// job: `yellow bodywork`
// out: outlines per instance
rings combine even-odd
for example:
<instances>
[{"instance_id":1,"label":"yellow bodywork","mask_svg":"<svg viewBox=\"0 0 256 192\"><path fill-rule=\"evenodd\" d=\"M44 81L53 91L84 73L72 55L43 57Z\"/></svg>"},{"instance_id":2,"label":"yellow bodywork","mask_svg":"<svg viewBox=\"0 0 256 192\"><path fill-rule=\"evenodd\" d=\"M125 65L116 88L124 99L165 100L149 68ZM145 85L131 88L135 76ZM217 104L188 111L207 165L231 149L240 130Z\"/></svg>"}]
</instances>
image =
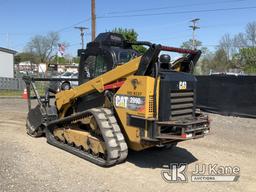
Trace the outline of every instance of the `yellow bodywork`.
<instances>
[{"instance_id":1,"label":"yellow bodywork","mask_svg":"<svg viewBox=\"0 0 256 192\"><path fill-rule=\"evenodd\" d=\"M74 143L75 146L80 147L82 146L85 150L88 150L89 148L95 153L100 153L104 154L105 146L104 148L104 143L103 141L99 141L98 138L93 137L91 134L83 130L77 129L65 129L61 128L59 129L55 129L54 131L54 135L61 140L64 141L66 140L69 143ZM89 146L88 144L89 142Z\"/></svg>"},{"instance_id":2,"label":"yellow bodywork","mask_svg":"<svg viewBox=\"0 0 256 192\"><path fill-rule=\"evenodd\" d=\"M137 151L146 148L150 147L150 145L144 145L141 141L140 128L127 125L127 119L128 115L132 115L141 118L145 120L146 125L144 133L145 133L144 137L147 137L148 132L147 127L147 122L146 120L155 118L154 117L153 103L155 78L147 76L138 76L134 75L137 71L140 63L141 57L138 57L125 64L121 65L81 85L69 90L62 91L56 94L56 105L59 112L59 116L60 118L64 117L67 110L72 106L74 101L79 97L90 93L94 91L103 92L104 90L104 85L109 84L118 80L124 81L124 83L119 89L116 93L113 99L113 104L116 110L118 118L122 125L119 125L124 128L123 133L127 139L127 143L130 148ZM144 104L140 109L131 109L124 107L126 106L120 107L115 104L115 97L119 95L126 97L143 98ZM156 96L158 102L159 78L158 80L156 90L157 95ZM157 117L158 110L157 112L158 107L156 105L156 112L155 116Z\"/></svg>"},{"instance_id":3,"label":"yellow bodywork","mask_svg":"<svg viewBox=\"0 0 256 192\"><path fill-rule=\"evenodd\" d=\"M96 89L99 93L104 91L104 85L108 84L115 81L119 80L123 78L124 79L133 74L138 70L139 65L141 58L142 57L138 57L134 59L125 64L117 66L117 67L112 70L109 71L81 85L69 90L62 91L56 94L56 105L61 114L60 117L64 116L67 109L72 105L72 101L77 98L86 94L90 93Z\"/></svg>"},{"instance_id":4,"label":"yellow bodywork","mask_svg":"<svg viewBox=\"0 0 256 192\"><path fill-rule=\"evenodd\" d=\"M130 75L120 89L116 92L116 95L120 95L125 97L125 96L137 98L137 97L144 98L145 100L144 105L145 106L140 109L136 110L132 110L126 107L121 107L116 105L116 100L114 97L114 104L116 111L124 129L126 136L129 141L128 143L127 141L129 148L130 148L134 150L141 150L145 148L150 147L149 145L144 145L141 143L140 128L131 126L128 125L127 120L128 115L132 115L145 120L145 124L147 122L146 120L154 118L153 103L155 78L146 76L138 76ZM143 136L147 137L147 125L145 128L145 135ZM159 82L156 90L157 96L158 97L158 96ZM135 80L137 83L136 88L133 83ZM158 116L156 110L156 117ZM155 109L158 109L157 105ZM158 98L157 99L158 102Z\"/></svg>"}]
</instances>

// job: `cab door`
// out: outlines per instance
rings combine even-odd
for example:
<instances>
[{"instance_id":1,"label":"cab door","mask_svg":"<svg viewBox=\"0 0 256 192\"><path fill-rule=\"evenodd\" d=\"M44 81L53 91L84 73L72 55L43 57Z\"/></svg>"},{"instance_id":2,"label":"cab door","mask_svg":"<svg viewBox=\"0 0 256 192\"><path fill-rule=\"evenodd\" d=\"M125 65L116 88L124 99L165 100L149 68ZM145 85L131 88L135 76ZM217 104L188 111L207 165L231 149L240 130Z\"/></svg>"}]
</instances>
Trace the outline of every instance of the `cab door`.
<instances>
[{"instance_id":1,"label":"cab door","mask_svg":"<svg viewBox=\"0 0 256 192\"><path fill-rule=\"evenodd\" d=\"M90 50L85 50L84 55L81 55L81 58L79 68L79 85L85 83L91 79L92 79L103 74L112 69L113 69L113 60L111 55L109 52L99 48L94 49L90 48ZM95 92L88 94L77 99L77 111L81 111L95 107L99 107L103 105L105 101L105 98L104 93L100 93L95 90Z\"/></svg>"},{"instance_id":2,"label":"cab door","mask_svg":"<svg viewBox=\"0 0 256 192\"><path fill-rule=\"evenodd\" d=\"M85 49L84 55L81 55L81 57L79 67L79 85L80 85L85 82L98 76L101 75L110 70L113 69L113 60L112 56L109 51L99 48L91 48L86 50Z\"/></svg>"}]
</instances>

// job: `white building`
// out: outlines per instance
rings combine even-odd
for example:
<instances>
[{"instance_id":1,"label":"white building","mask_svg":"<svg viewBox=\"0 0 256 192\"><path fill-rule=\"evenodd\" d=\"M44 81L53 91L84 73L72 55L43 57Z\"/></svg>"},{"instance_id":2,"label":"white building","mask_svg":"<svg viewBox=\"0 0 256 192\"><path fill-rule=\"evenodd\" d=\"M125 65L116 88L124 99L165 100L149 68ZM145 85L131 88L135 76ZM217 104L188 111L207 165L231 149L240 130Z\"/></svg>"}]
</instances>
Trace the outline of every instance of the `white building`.
<instances>
[{"instance_id":1,"label":"white building","mask_svg":"<svg viewBox=\"0 0 256 192\"><path fill-rule=\"evenodd\" d=\"M14 54L16 54L16 51L0 47L0 77L8 77L13 78L14 76Z\"/></svg>"}]
</instances>

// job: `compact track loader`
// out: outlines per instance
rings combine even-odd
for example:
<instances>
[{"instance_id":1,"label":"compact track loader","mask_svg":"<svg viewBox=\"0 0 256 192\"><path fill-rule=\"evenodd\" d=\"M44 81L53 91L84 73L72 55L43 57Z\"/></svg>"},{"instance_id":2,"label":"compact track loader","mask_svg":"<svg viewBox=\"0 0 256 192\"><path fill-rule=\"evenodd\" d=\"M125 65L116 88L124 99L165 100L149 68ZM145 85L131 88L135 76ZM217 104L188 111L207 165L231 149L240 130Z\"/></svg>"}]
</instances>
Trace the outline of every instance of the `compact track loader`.
<instances>
[{"instance_id":1,"label":"compact track loader","mask_svg":"<svg viewBox=\"0 0 256 192\"><path fill-rule=\"evenodd\" d=\"M138 151L155 146L172 146L182 141L200 138L209 133L209 120L207 116L202 114L196 110L196 79L191 73L201 54L199 50L190 50L163 46L140 41L136 42L128 42L120 34L112 33L102 33L92 42L87 44L87 49L77 50L80 57L79 72L79 85L68 90L56 91L48 87L44 96L40 96L35 85L35 81L65 81L61 79L24 77L29 95L28 104L29 110L26 125L28 134L33 137L45 135L48 143L101 166L112 166L125 161L128 154L128 148ZM145 54L141 55L133 49L133 45L141 45L149 47ZM171 63L168 52L174 52L182 54L181 58ZM35 108L31 108L31 98L37 99L38 103ZM33 98L31 90L34 94Z\"/></svg>"}]
</instances>

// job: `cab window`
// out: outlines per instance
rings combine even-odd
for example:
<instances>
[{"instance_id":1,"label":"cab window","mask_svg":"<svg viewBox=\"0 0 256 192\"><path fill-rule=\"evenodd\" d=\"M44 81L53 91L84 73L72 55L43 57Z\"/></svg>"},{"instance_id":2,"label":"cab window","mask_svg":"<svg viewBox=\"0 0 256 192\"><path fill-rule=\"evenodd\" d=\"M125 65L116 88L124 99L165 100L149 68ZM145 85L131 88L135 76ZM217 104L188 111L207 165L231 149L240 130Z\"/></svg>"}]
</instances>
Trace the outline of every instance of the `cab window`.
<instances>
[{"instance_id":1,"label":"cab window","mask_svg":"<svg viewBox=\"0 0 256 192\"><path fill-rule=\"evenodd\" d=\"M96 58L96 62L94 75L95 77L100 75L106 72L107 72L107 63L104 57L100 55L99 54Z\"/></svg>"},{"instance_id":2,"label":"cab window","mask_svg":"<svg viewBox=\"0 0 256 192\"><path fill-rule=\"evenodd\" d=\"M132 55L128 52L120 52L119 56L119 60L120 64L125 63L131 60L132 59Z\"/></svg>"},{"instance_id":3,"label":"cab window","mask_svg":"<svg viewBox=\"0 0 256 192\"><path fill-rule=\"evenodd\" d=\"M90 56L86 59L84 68L85 74L85 75L87 78L91 78L96 77L106 72L110 69L110 67L105 57L100 55L96 55L98 56Z\"/></svg>"},{"instance_id":4,"label":"cab window","mask_svg":"<svg viewBox=\"0 0 256 192\"><path fill-rule=\"evenodd\" d=\"M94 76L94 71L96 60L96 56L90 55L92 56L87 57L87 59L85 61L84 70L85 78L90 78Z\"/></svg>"},{"instance_id":5,"label":"cab window","mask_svg":"<svg viewBox=\"0 0 256 192\"><path fill-rule=\"evenodd\" d=\"M123 64L126 63L132 59L138 56L138 53L134 51L121 51L119 54L119 58L118 56L119 62L118 60L119 64Z\"/></svg>"}]
</instances>

